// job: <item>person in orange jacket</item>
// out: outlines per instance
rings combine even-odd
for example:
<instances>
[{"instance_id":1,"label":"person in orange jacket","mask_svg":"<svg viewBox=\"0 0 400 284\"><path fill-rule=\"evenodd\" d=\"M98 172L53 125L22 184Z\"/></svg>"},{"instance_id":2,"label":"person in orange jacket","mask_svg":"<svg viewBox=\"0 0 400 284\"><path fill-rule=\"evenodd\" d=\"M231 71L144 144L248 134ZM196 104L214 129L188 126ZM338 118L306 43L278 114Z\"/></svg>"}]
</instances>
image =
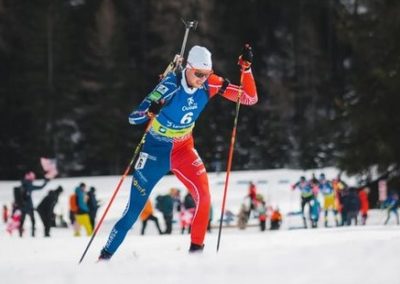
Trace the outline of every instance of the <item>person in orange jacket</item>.
<instances>
[{"instance_id":1,"label":"person in orange jacket","mask_svg":"<svg viewBox=\"0 0 400 284\"><path fill-rule=\"evenodd\" d=\"M152 220L155 224L159 233L159 234L163 234L159 225L158 219L155 215L154 217L154 212L152 204L150 200L148 199L146 203L144 208L141 213L140 218L142 222L142 226L141 235L144 235L148 220Z\"/></svg>"},{"instance_id":2,"label":"person in orange jacket","mask_svg":"<svg viewBox=\"0 0 400 284\"><path fill-rule=\"evenodd\" d=\"M271 215L271 225L270 230L278 230L280 227L282 220L282 216L280 212L279 208L275 208L277 209L274 209Z\"/></svg>"},{"instance_id":3,"label":"person in orange jacket","mask_svg":"<svg viewBox=\"0 0 400 284\"><path fill-rule=\"evenodd\" d=\"M365 225L368 215L369 205L368 196L370 189L367 187L360 189L358 196L359 194L360 204L360 211L362 220L361 221L362 225Z\"/></svg>"}]
</instances>

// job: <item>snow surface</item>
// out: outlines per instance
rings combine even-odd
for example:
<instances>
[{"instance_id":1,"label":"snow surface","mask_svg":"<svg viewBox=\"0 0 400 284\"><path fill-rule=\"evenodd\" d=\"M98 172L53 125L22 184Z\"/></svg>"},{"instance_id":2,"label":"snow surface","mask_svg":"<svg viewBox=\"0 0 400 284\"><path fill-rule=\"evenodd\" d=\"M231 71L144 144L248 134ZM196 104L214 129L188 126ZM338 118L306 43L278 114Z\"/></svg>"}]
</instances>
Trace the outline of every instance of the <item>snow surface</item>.
<instances>
[{"instance_id":1,"label":"snow surface","mask_svg":"<svg viewBox=\"0 0 400 284\"><path fill-rule=\"evenodd\" d=\"M104 223L93 242L82 264L77 265L90 237L73 237L72 229L52 228L51 238L43 238L41 219L37 216L37 237L9 235L5 232L5 224L0 224L0 283L131 283L242 283L364 283L400 283L400 226L393 225L382 226L386 213L378 210L371 210L367 226L288 230L301 224L301 218L297 216L285 216L287 212L299 210L299 193L290 190L290 186L303 174L310 178L311 172L306 172L282 169L266 171L236 172L231 174L226 207L236 214L247 192L249 181L255 181L259 193L266 195L268 205L279 207L284 215L282 230L260 232L256 225L243 230L232 228L223 228L220 250L216 252L218 229L214 228L207 236L204 253L200 255L189 255L187 251L190 241L189 234L181 235L176 225L172 235L158 235L152 223L148 224L145 236L139 236L140 222L136 224L110 262L96 263L99 252L106 241L111 228L122 212L129 194L130 178L126 179ZM96 188L98 197L104 203L99 212L99 219L120 177L82 177L53 180L44 190L34 192L34 201L37 205L49 190L61 185L65 188L56 208L56 213L63 213L67 220L68 196L81 181ZM213 208L213 225L218 226L225 174L209 174ZM159 194L164 194L172 187L178 187L185 193L184 186L173 176L165 176L156 187L151 196L152 201ZM0 204L10 204L12 197L12 187L19 184L15 181L0 181ZM333 178L338 172L334 169L323 169L328 178ZM25 228L29 232L31 223L28 217ZM344 178L349 184L355 180ZM323 170L316 170L315 175L319 174ZM258 224L256 218L250 223Z\"/></svg>"}]
</instances>

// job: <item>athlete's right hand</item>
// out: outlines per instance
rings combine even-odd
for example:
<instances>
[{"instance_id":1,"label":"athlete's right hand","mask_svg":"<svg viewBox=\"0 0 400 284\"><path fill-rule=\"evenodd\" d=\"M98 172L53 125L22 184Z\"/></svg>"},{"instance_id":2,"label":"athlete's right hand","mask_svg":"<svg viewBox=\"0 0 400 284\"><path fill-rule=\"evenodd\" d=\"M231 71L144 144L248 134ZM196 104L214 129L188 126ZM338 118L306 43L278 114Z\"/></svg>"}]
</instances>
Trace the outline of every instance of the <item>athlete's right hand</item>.
<instances>
[{"instance_id":1,"label":"athlete's right hand","mask_svg":"<svg viewBox=\"0 0 400 284\"><path fill-rule=\"evenodd\" d=\"M160 111L163 105L163 100L159 101L152 101L149 107L147 112L147 116L151 118L158 114Z\"/></svg>"}]
</instances>

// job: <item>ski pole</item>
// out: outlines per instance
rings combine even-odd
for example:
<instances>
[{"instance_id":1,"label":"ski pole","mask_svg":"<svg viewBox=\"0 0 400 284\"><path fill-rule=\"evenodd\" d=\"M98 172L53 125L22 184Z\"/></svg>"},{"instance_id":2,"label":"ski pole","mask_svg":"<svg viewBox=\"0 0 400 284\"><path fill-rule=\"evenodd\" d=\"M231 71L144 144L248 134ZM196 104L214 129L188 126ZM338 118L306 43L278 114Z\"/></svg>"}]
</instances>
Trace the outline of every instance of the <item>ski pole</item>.
<instances>
[{"instance_id":1,"label":"ski pole","mask_svg":"<svg viewBox=\"0 0 400 284\"><path fill-rule=\"evenodd\" d=\"M223 197L221 212L217 244L217 253L219 250L220 242L222 229L223 217L225 209L226 199L229 180L232 162L233 157L234 143L235 145L236 135L237 125L240 107L240 100L242 93L243 75L244 69L243 71L243 67L241 71L240 83L237 100L236 105L236 109L233 128L231 137L231 141L229 150L227 167L225 183Z\"/></svg>"},{"instance_id":2,"label":"ski pole","mask_svg":"<svg viewBox=\"0 0 400 284\"><path fill-rule=\"evenodd\" d=\"M133 156L118 183L107 206L94 231L79 261L79 265L82 262L93 241L107 214L125 178L128 174L140 151L142 147L146 140L146 137L151 127L154 117L152 116L139 143L138 144L135 149ZM197 21L189 21L187 22L183 21L186 27L186 30L183 42L181 47L181 51L180 58L182 58L185 48L189 31L192 28L196 29L197 25ZM161 77L161 79L168 75L168 73L175 70L181 63L177 60L177 56L175 56L174 60L171 62ZM170 67L172 63L172 69Z\"/></svg>"}]
</instances>

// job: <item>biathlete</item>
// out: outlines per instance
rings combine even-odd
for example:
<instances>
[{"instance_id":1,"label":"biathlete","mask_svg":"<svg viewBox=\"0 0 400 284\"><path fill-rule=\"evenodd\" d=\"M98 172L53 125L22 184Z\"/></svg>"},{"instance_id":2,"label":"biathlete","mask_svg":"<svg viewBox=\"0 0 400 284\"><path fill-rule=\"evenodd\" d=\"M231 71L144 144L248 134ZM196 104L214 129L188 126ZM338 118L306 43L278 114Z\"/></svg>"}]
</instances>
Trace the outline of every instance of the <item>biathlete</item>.
<instances>
[{"instance_id":1,"label":"biathlete","mask_svg":"<svg viewBox=\"0 0 400 284\"><path fill-rule=\"evenodd\" d=\"M195 201L196 206L191 228L191 244L188 252L202 252L204 245L204 241L209 218L210 206L210 196L208 178L205 167L199 155L195 149L192 133L196 121L202 111L210 100L218 94L229 100L236 102L241 91L240 103L246 105L254 105L258 100L255 82L250 66L252 62L253 54L250 46L246 45L238 61L242 71L242 88L236 85L230 84L228 80L213 74L211 54L205 47L195 46L190 50L185 68L181 71L168 74L129 116L129 122L134 125L145 123L151 119L151 125L144 144L134 167L130 196L126 209L111 231L108 241L102 250L99 259L109 259L114 254L137 219L156 183L171 170L187 188Z\"/></svg>"}]
</instances>

